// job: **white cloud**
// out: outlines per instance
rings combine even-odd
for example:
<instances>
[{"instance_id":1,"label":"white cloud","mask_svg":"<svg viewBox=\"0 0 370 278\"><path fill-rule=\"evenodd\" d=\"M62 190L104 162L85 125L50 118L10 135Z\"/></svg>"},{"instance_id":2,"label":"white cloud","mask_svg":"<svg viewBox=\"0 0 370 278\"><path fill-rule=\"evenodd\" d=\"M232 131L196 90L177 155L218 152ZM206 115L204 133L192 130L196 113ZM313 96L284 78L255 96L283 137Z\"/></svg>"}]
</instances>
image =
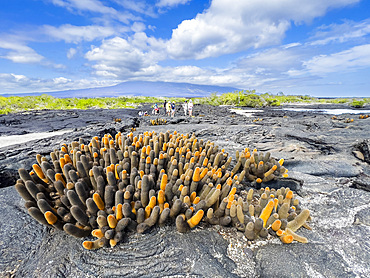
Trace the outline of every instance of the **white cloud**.
<instances>
[{"instance_id":1,"label":"white cloud","mask_svg":"<svg viewBox=\"0 0 370 278\"><path fill-rule=\"evenodd\" d=\"M9 50L5 55L0 56L0 58L6 59L10 60L15 63L37 63L41 62L44 58L44 57L40 55L35 51L21 42L15 42L3 40L0 40L0 48L4 49Z\"/></svg>"},{"instance_id":2,"label":"white cloud","mask_svg":"<svg viewBox=\"0 0 370 278\"><path fill-rule=\"evenodd\" d=\"M312 40L311 45L325 45L331 43L343 43L348 41L352 41L355 39L360 39L370 34L370 20L368 19L360 22L346 21L341 24L332 24L328 26L321 26L319 30L311 39Z\"/></svg>"},{"instance_id":3,"label":"white cloud","mask_svg":"<svg viewBox=\"0 0 370 278\"><path fill-rule=\"evenodd\" d=\"M301 65L301 61L303 54L301 49L287 48L283 47L273 48L253 54L239 60L236 66L244 70L248 69L248 71L253 72L254 69L258 69L259 72L273 72L280 73L284 71L288 70L293 67L298 67Z\"/></svg>"},{"instance_id":4,"label":"white cloud","mask_svg":"<svg viewBox=\"0 0 370 278\"><path fill-rule=\"evenodd\" d=\"M69 79L68 79L64 77L56 77L58 78L53 78L53 82L56 84L66 84L71 82L73 80Z\"/></svg>"},{"instance_id":5,"label":"white cloud","mask_svg":"<svg viewBox=\"0 0 370 278\"><path fill-rule=\"evenodd\" d=\"M23 75L19 75L11 73L0 73L0 94L13 93L20 93L43 92L47 92L63 90L72 89L79 89L96 87L109 86L117 84L118 82L114 80L106 81L108 80L86 79L81 79L73 80L62 76L54 78L49 79L35 78L31 78Z\"/></svg>"},{"instance_id":6,"label":"white cloud","mask_svg":"<svg viewBox=\"0 0 370 278\"><path fill-rule=\"evenodd\" d=\"M164 58L160 53L159 49L163 49L163 43L156 39L147 37L146 34L141 32L142 33L136 33L133 37L128 40L118 37L106 40L105 39L99 47L93 47L90 51L86 53L85 58L96 63L93 67L96 74L107 77L108 76L124 78L126 77L133 76L138 72L140 72L147 68L156 64L160 60Z\"/></svg>"},{"instance_id":7,"label":"white cloud","mask_svg":"<svg viewBox=\"0 0 370 278\"><path fill-rule=\"evenodd\" d=\"M77 52L78 51L74 48L70 48L67 53L67 57L68 59L72 59L75 55Z\"/></svg>"},{"instance_id":8,"label":"white cloud","mask_svg":"<svg viewBox=\"0 0 370 278\"><path fill-rule=\"evenodd\" d=\"M191 1L189 0L160 0L156 5L159 7L172 7L177 6L181 4L185 4Z\"/></svg>"},{"instance_id":9,"label":"white cloud","mask_svg":"<svg viewBox=\"0 0 370 278\"><path fill-rule=\"evenodd\" d=\"M116 30L114 28L95 25L85 26L76 26L68 24L65 24L58 27L47 25L43 26L43 32L49 36L54 38L58 40L63 40L68 43L77 43L83 41L92 41L98 39L102 39L116 34Z\"/></svg>"},{"instance_id":10,"label":"white cloud","mask_svg":"<svg viewBox=\"0 0 370 278\"><path fill-rule=\"evenodd\" d=\"M131 27L131 30L136 33L139 32L143 32L146 28L145 24L141 22L134 22Z\"/></svg>"},{"instance_id":11,"label":"white cloud","mask_svg":"<svg viewBox=\"0 0 370 278\"><path fill-rule=\"evenodd\" d=\"M179 67L175 67L172 71L175 76L180 77L180 76L185 77L185 76L189 77L194 76L198 76L204 74L206 71L198 67L194 66L180 66Z\"/></svg>"},{"instance_id":12,"label":"white cloud","mask_svg":"<svg viewBox=\"0 0 370 278\"><path fill-rule=\"evenodd\" d=\"M128 23L133 20L138 20L141 19L128 12L120 12L113 8L105 5L101 2L97 0L50 0L54 5L66 8L70 11L85 12L90 12L102 14L116 20L126 23Z\"/></svg>"},{"instance_id":13,"label":"white cloud","mask_svg":"<svg viewBox=\"0 0 370 278\"><path fill-rule=\"evenodd\" d=\"M134 48L129 44L127 40L122 38L116 37L109 40L105 40L100 47L95 47L86 54L85 56L88 60L93 61L104 61L106 65L119 65L123 67L132 71L136 71L145 66L147 62L144 58L144 54L139 50Z\"/></svg>"},{"instance_id":14,"label":"white cloud","mask_svg":"<svg viewBox=\"0 0 370 278\"><path fill-rule=\"evenodd\" d=\"M364 68L370 68L370 44L366 44L364 45L356 46L344 51L339 52L328 55L322 55L316 56L309 60L303 63L303 65L311 74L320 75L324 75L328 73L348 71Z\"/></svg>"},{"instance_id":15,"label":"white cloud","mask_svg":"<svg viewBox=\"0 0 370 278\"><path fill-rule=\"evenodd\" d=\"M283 48L288 49L288 48L297 47L303 45L300 43L289 43L291 44L283 45Z\"/></svg>"},{"instance_id":16,"label":"white cloud","mask_svg":"<svg viewBox=\"0 0 370 278\"><path fill-rule=\"evenodd\" d=\"M147 15L151 17L155 17L156 15L155 11L154 10L154 6L148 3L148 5L145 0L114 0L117 4L125 8L137 13Z\"/></svg>"},{"instance_id":17,"label":"white cloud","mask_svg":"<svg viewBox=\"0 0 370 278\"><path fill-rule=\"evenodd\" d=\"M75 9L85 11L89 11L103 13L114 13L117 11L116 10L110 7L104 6L100 1L96 0L51 0L51 2L55 5L71 9Z\"/></svg>"},{"instance_id":18,"label":"white cloud","mask_svg":"<svg viewBox=\"0 0 370 278\"><path fill-rule=\"evenodd\" d=\"M292 20L297 24L304 22L308 22L317 17L325 14L327 10L348 5L360 1L358 0L306 0L302 1L288 0L248 0L250 1L239 0L233 1L231 5L229 0L213 0L209 9L197 15L194 19L188 20L184 20L177 28L173 30L172 37L168 43L167 49L172 58L177 59L200 59L210 57L216 57L224 54L233 53L251 48L255 48L272 45L280 43L285 33L290 28Z\"/></svg>"}]
</instances>

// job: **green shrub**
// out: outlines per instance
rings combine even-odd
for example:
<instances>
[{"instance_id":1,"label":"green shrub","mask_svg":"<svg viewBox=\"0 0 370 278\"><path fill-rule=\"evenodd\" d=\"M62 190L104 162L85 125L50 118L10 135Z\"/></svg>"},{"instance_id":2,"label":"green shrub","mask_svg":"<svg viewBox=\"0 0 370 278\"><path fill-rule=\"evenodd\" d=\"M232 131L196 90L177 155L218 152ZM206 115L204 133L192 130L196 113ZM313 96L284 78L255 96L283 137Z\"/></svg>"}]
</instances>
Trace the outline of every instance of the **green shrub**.
<instances>
[{"instance_id":1,"label":"green shrub","mask_svg":"<svg viewBox=\"0 0 370 278\"><path fill-rule=\"evenodd\" d=\"M279 100L277 99L267 99L266 102L267 102L267 106L280 106L281 104Z\"/></svg>"},{"instance_id":2,"label":"green shrub","mask_svg":"<svg viewBox=\"0 0 370 278\"><path fill-rule=\"evenodd\" d=\"M363 100L354 100L350 103L350 107L351 106L355 108L360 108L364 107L365 103L365 101Z\"/></svg>"},{"instance_id":3,"label":"green shrub","mask_svg":"<svg viewBox=\"0 0 370 278\"><path fill-rule=\"evenodd\" d=\"M240 98L240 103L236 106L258 107L260 107L264 106L264 103L262 99L259 95L253 94L247 94L249 95L245 95Z\"/></svg>"}]
</instances>

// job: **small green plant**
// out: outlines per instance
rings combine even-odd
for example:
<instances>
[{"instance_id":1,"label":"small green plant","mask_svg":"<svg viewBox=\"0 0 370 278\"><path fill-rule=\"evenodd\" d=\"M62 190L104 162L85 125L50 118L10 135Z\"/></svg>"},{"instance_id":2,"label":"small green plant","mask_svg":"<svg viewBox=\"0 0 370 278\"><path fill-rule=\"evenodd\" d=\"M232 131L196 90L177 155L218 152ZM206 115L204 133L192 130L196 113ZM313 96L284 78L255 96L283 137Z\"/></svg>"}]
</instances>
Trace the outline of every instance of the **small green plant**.
<instances>
[{"instance_id":1,"label":"small green plant","mask_svg":"<svg viewBox=\"0 0 370 278\"><path fill-rule=\"evenodd\" d=\"M350 107L351 106L355 108L360 108L364 107L365 103L365 101L363 100L354 100L350 103Z\"/></svg>"}]
</instances>

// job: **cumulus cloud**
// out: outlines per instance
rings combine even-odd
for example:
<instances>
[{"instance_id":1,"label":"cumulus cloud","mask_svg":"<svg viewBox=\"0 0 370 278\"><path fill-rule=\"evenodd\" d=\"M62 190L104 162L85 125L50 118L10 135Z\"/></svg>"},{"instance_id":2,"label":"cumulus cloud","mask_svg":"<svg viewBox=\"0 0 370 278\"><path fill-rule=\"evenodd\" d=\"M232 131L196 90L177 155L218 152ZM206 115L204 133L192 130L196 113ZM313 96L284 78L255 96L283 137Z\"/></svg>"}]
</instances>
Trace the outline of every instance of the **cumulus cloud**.
<instances>
[{"instance_id":1,"label":"cumulus cloud","mask_svg":"<svg viewBox=\"0 0 370 278\"><path fill-rule=\"evenodd\" d=\"M146 61L144 58L144 53L139 50L132 47L127 40L119 37L114 38L109 40L105 40L100 47L95 47L86 54L85 56L88 60L93 61L104 61L106 65L119 65L132 71L138 70L142 67L145 67Z\"/></svg>"},{"instance_id":2,"label":"cumulus cloud","mask_svg":"<svg viewBox=\"0 0 370 278\"><path fill-rule=\"evenodd\" d=\"M85 58L92 62L97 62L93 67L98 75L105 76L119 77L122 78L134 75L148 67L153 65L161 59L164 58L155 50L161 47L161 42L153 38L147 37L145 33L136 33L133 37L128 40L119 37L115 37L111 39L105 40L102 43L99 47L93 47L90 51L86 53Z\"/></svg>"},{"instance_id":3,"label":"cumulus cloud","mask_svg":"<svg viewBox=\"0 0 370 278\"><path fill-rule=\"evenodd\" d=\"M73 80L63 77L56 77L58 78L53 78L53 82L56 84L66 84L71 82Z\"/></svg>"},{"instance_id":4,"label":"cumulus cloud","mask_svg":"<svg viewBox=\"0 0 370 278\"><path fill-rule=\"evenodd\" d=\"M256 48L273 45L280 43L285 33L290 28L292 20L297 24L310 21L316 17L324 15L330 9L345 6L360 1L358 0L330 0L326 1L316 0L306 0L302 1L288 0L282 0L276 1L267 0L233 1L231 6L229 0L213 0L209 9L199 14L193 19L183 21L177 28L173 30L172 37L168 43L167 50L171 57L177 59L201 59L209 57L216 57L224 54L233 53L251 48Z\"/></svg>"}]
</instances>

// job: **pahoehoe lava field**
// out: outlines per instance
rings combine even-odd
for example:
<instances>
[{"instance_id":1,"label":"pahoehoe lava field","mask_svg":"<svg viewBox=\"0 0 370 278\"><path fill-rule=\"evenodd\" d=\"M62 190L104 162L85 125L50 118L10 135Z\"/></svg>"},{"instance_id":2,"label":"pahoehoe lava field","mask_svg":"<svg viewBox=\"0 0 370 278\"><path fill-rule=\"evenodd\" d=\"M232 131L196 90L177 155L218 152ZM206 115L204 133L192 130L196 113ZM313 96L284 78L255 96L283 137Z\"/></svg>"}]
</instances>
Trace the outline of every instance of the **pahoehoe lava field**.
<instances>
[{"instance_id":1,"label":"pahoehoe lava field","mask_svg":"<svg viewBox=\"0 0 370 278\"><path fill-rule=\"evenodd\" d=\"M0 236L0 277L370 277L370 271L370 209L370 132L370 118L360 119L359 115L349 114L338 115L336 119L324 113L286 111L267 107L249 117L232 112L229 107L214 107L206 105L196 105L194 111L195 117L189 118L178 112L175 117L138 116L139 109L39 111L22 112L0 116L0 136L21 135L42 132L67 131L63 134L0 148ZM30 172L36 161L36 154L50 158L50 152L74 141L90 142L92 137L110 134L113 138L117 133L137 135L153 131L157 133L165 132L194 135L198 140L211 141L234 159L229 169L235 166L236 151L256 149L277 159L283 158L289 176L265 185L273 187L289 187L294 193L301 209L309 209L311 230L302 227L297 233L308 239L307 243L294 242L284 245L278 237L270 236L250 240L234 225L212 225L203 219L196 227L180 234L174 222L163 226L153 225L144 233L130 233L114 247L103 247L96 250L86 250L83 246L84 239L73 237L60 230L40 224L28 214L24 201L17 192L14 186L19 178L18 169L23 168ZM248 191L250 183L243 181L239 187ZM151 125L158 118L167 119L160 125ZM149 105L139 110L151 110ZM326 108L342 107L331 105Z\"/></svg>"}]
</instances>

